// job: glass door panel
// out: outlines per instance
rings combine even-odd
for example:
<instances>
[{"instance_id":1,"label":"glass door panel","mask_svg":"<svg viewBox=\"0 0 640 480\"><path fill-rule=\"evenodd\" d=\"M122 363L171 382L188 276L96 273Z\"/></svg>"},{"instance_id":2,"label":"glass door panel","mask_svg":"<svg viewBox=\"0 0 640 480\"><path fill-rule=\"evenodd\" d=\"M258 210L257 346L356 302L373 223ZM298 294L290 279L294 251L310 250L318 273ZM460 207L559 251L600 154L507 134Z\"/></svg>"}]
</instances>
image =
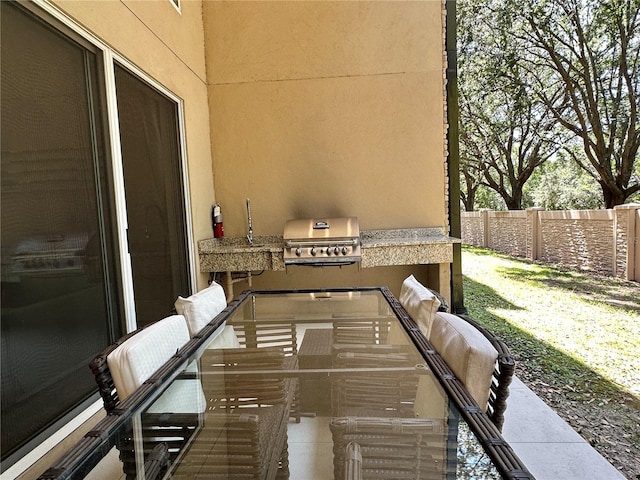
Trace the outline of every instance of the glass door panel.
<instances>
[{"instance_id":1,"label":"glass door panel","mask_svg":"<svg viewBox=\"0 0 640 480\"><path fill-rule=\"evenodd\" d=\"M139 327L160 319L169 314L178 295L190 294L186 239L186 227L178 123L178 108L177 104L122 67L116 64L115 72L128 227L128 239L132 270L137 323Z\"/></svg>"},{"instance_id":2,"label":"glass door panel","mask_svg":"<svg viewBox=\"0 0 640 480\"><path fill-rule=\"evenodd\" d=\"M1 341L2 461L6 459L96 391L96 385L88 366L94 356L121 334L114 263L115 252L110 237L112 231L107 167L108 147L105 140L100 61L95 51L65 36L13 2L1 2L1 93L2 99L1 122Z\"/></svg>"}]
</instances>

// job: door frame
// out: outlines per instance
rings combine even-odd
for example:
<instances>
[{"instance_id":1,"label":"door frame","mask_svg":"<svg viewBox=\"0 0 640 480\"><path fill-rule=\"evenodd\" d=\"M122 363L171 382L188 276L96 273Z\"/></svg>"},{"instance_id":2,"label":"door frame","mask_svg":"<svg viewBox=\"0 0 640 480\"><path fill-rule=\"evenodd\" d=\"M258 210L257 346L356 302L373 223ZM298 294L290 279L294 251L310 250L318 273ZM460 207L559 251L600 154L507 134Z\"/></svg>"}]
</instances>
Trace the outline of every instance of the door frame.
<instances>
[{"instance_id":1,"label":"door frame","mask_svg":"<svg viewBox=\"0 0 640 480\"><path fill-rule=\"evenodd\" d=\"M189 179L186 145L186 138L183 100L164 87L127 59L118 53L108 49L104 54L104 71L107 94L107 105L109 124L110 143L112 147L111 158L114 179L117 232L119 249L121 253L120 260L123 288L123 299L127 333L137 328L131 258L129 253L127 232L128 226L124 183L123 164L121 149L115 77L115 66L116 62L146 83L176 103L178 115L178 129L182 175L182 186L184 194L185 223L187 239L187 261L189 272L189 283L192 290L196 284L196 273L194 267L195 252L190 204Z\"/></svg>"}]
</instances>

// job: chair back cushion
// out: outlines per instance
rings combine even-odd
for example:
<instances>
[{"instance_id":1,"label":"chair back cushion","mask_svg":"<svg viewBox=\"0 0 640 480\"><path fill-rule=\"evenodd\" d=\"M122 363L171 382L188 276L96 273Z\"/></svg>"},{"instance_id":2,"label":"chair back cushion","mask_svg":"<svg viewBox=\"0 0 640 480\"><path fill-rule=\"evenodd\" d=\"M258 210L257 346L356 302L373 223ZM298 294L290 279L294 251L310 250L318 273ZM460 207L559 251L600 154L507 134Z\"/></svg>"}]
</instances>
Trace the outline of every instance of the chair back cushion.
<instances>
[{"instance_id":1,"label":"chair back cushion","mask_svg":"<svg viewBox=\"0 0 640 480\"><path fill-rule=\"evenodd\" d=\"M123 401L165 363L184 345L190 340L185 318L181 315L173 315L148 326L132 336L108 355L107 362L120 400Z\"/></svg>"},{"instance_id":2,"label":"chair back cushion","mask_svg":"<svg viewBox=\"0 0 640 480\"><path fill-rule=\"evenodd\" d=\"M440 306L440 302L434 293L417 281L412 274L404 280L401 288L399 301L403 307L411 317L417 324L425 336L429 338L434 317Z\"/></svg>"},{"instance_id":3,"label":"chair back cushion","mask_svg":"<svg viewBox=\"0 0 640 480\"><path fill-rule=\"evenodd\" d=\"M462 382L481 408L486 410L492 380L492 376L498 356L498 352L484 335L473 326L458 316L438 311L435 315L429 339L435 348L451 368L458 379Z\"/></svg>"},{"instance_id":4,"label":"chair back cushion","mask_svg":"<svg viewBox=\"0 0 640 480\"><path fill-rule=\"evenodd\" d=\"M226 297L222 286L212 281L210 286L186 298L178 297L175 303L175 307L178 314L183 315L186 319L191 336L196 334L223 310L227 307Z\"/></svg>"},{"instance_id":5,"label":"chair back cushion","mask_svg":"<svg viewBox=\"0 0 640 480\"><path fill-rule=\"evenodd\" d=\"M220 328L216 330L212 336L211 342L207 345L207 349L216 349L239 348L241 347L239 340L236 334L233 326L229 325L223 324Z\"/></svg>"}]
</instances>

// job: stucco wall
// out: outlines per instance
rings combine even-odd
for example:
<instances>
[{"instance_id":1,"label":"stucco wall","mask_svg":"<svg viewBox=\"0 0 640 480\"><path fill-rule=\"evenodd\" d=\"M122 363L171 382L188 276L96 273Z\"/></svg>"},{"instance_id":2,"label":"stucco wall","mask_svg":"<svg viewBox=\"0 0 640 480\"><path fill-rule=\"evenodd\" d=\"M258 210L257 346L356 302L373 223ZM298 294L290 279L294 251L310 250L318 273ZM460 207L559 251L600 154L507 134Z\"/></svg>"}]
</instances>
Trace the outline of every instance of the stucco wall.
<instances>
[{"instance_id":1,"label":"stucco wall","mask_svg":"<svg viewBox=\"0 0 640 480\"><path fill-rule=\"evenodd\" d=\"M419 2L204 2L204 15L216 199L222 206L226 236L246 236L245 198L251 198L254 235L282 234L286 219L331 216L357 216L362 229L447 225L445 184L443 2L432 0ZM387 268L378 273L349 269L315 274L307 269L301 274L290 271L284 279L268 273L256 280L261 286L293 286L317 277L314 285L386 283Z\"/></svg>"},{"instance_id":2,"label":"stucco wall","mask_svg":"<svg viewBox=\"0 0 640 480\"><path fill-rule=\"evenodd\" d=\"M194 241L211 237L210 208L215 200L222 205L226 236L246 235L245 198L251 198L254 235L281 234L288 218L356 215L363 229L441 226L448 231L445 108L444 3L440 0L416 2L239 2L183 1L181 15L166 1L118 1L84 2L57 0L55 5L184 101L187 154ZM411 272L425 280L439 270L435 267L389 269L344 269L330 273L288 272L284 278L268 273L257 280L257 287L271 288L301 285L314 279L309 286L380 284L394 285ZM206 285L206 274L198 276L198 289Z\"/></svg>"}]
</instances>

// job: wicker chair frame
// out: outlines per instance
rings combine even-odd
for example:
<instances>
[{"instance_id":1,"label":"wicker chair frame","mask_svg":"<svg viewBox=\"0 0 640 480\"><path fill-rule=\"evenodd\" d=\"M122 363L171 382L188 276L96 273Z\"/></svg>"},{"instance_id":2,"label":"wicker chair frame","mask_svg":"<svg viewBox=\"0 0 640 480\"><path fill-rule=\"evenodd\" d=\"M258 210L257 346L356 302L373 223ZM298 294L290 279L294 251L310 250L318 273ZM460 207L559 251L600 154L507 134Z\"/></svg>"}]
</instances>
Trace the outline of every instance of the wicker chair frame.
<instances>
[{"instance_id":1,"label":"wicker chair frame","mask_svg":"<svg viewBox=\"0 0 640 480\"><path fill-rule=\"evenodd\" d=\"M509 389L515 370L515 360L506 344L501 339L467 315L457 315L473 326L484 335L498 352L498 356L492 376L492 380L490 388L490 393L488 402L487 413L497 428L501 431L504 423L504 416L507 406L507 399L509 396Z\"/></svg>"},{"instance_id":2,"label":"wicker chair frame","mask_svg":"<svg viewBox=\"0 0 640 480\"><path fill-rule=\"evenodd\" d=\"M429 367L436 375L445 390L458 407L463 418L475 433L503 478L516 480L533 479L533 475L527 470L508 443L501 437L501 433L495 418L501 418L494 415L493 418L480 408L461 382L455 376L444 360L436 351L433 346L424 336L417 325L390 291L382 289L384 295L415 344L422 353ZM500 348L498 363L505 366L504 372L505 376L499 375L507 387L509 372L512 378L515 361L508 352L505 344L504 357L500 360ZM494 334L489 336L499 340ZM506 396L504 400L506 406Z\"/></svg>"},{"instance_id":3,"label":"wicker chair frame","mask_svg":"<svg viewBox=\"0 0 640 480\"><path fill-rule=\"evenodd\" d=\"M148 460L161 443L167 451L167 462L153 462L154 467L163 469L185 455L184 450L188 450L189 458L179 470L190 478L197 463L199 469L210 463L215 464L208 470L211 478L289 479L288 447L286 437L286 428L298 382L296 378L283 378L275 381L259 376L242 375L240 380L225 382L226 388L213 392L204 375L203 387L211 412L204 414L167 414L145 413L142 420L141 433L144 456ZM234 369L240 371L248 369L297 369L297 359L292 351L287 357L282 347L264 347L259 357L252 354L255 349L245 348L206 351L201 361L204 365L216 365L232 375ZM121 403L107 361L108 355L143 329L139 329L124 336L98 354L90 365L107 413L118 416ZM137 471L133 432L129 429L119 436L116 443L127 480L136 478ZM211 462L216 456L214 451L203 457L197 447L211 441L212 435L217 437L218 449L227 453L218 455L220 462ZM210 430L206 425L215 425Z\"/></svg>"},{"instance_id":4,"label":"wicker chair frame","mask_svg":"<svg viewBox=\"0 0 640 480\"><path fill-rule=\"evenodd\" d=\"M443 478L445 464L443 460L444 447L448 428L443 420L412 418L350 417L336 417L331 419L330 428L333 437L334 465L334 479L363 477L374 479L409 479L414 480L439 479ZM350 443L355 452L347 453L347 448ZM358 449L361 459L358 463Z\"/></svg>"}]
</instances>

